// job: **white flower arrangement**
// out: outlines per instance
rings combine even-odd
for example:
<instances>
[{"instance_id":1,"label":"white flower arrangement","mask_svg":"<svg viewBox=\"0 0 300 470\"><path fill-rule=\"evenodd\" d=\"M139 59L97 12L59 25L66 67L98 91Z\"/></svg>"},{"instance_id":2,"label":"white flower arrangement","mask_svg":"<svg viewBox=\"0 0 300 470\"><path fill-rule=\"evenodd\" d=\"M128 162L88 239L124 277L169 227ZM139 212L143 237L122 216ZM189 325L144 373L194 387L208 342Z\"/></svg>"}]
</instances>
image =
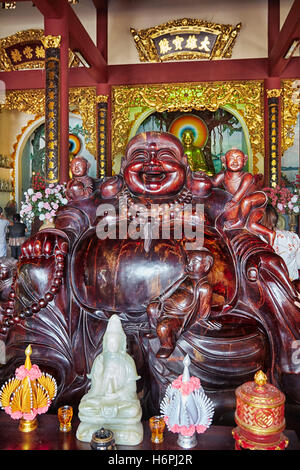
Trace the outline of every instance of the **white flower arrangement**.
<instances>
[{"instance_id":1,"label":"white flower arrangement","mask_svg":"<svg viewBox=\"0 0 300 470\"><path fill-rule=\"evenodd\" d=\"M31 225L35 217L38 217L40 221L46 221L53 222L57 209L61 206L65 205L69 202L65 196L65 184L51 184L44 189L40 189L36 192L33 188L29 188L24 194L25 200L21 202L20 216L22 221L28 225Z\"/></svg>"}]
</instances>

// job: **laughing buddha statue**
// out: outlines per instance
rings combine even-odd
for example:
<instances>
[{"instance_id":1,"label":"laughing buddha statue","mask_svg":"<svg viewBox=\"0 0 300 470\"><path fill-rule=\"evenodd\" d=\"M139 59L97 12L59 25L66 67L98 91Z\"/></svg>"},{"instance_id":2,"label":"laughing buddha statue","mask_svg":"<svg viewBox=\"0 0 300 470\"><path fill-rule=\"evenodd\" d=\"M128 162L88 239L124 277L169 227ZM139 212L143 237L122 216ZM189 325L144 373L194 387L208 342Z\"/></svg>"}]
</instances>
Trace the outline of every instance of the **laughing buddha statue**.
<instances>
[{"instance_id":1,"label":"laughing buddha statue","mask_svg":"<svg viewBox=\"0 0 300 470\"><path fill-rule=\"evenodd\" d=\"M126 352L126 336L122 328L121 322L117 315L113 315L110 319L103 340L103 352L97 356L93 364L89 377L91 381L91 387L87 394L81 399L78 416L81 421L77 430L76 436L80 441L90 442L94 432L103 427L111 430L114 434L116 444L123 445L138 445L143 439L143 429L141 421L142 411L136 392L136 382L139 378L134 361Z\"/></svg>"}]
</instances>

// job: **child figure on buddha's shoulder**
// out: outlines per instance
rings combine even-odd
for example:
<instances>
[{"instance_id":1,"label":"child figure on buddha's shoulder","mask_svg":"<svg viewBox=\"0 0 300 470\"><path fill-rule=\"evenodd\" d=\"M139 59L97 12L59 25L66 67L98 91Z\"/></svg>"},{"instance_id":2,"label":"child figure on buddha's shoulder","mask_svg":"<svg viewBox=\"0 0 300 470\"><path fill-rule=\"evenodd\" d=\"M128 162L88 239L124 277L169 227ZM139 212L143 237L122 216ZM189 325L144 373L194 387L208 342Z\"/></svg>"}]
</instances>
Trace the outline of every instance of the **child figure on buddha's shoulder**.
<instances>
[{"instance_id":1,"label":"child figure on buddha's shoulder","mask_svg":"<svg viewBox=\"0 0 300 470\"><path fill-rule=\"evenodd\" d=\"M241 150L235 149L230 149L225 155L221 157L222 162L226 165L226 169L218 174L210 178L213 187L222 187L232 195L232 199L226 203L224 210L224 229L228 230L246 227L252 234L264 236L271 245L274 239L274 232L261 224L260 221L263 215L265 206L267 202L267 197L265 193L258 188L258 175L253 175L243 170L248 158Z\"/></svg>"}]
</instances>

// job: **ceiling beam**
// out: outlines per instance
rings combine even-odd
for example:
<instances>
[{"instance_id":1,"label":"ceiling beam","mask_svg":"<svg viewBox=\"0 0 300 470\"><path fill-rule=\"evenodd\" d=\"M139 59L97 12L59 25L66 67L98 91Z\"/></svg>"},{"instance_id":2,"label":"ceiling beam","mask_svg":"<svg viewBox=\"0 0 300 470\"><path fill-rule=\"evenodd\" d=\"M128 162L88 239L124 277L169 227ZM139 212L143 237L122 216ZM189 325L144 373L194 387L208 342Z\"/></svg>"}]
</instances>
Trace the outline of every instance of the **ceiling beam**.
<instances>
[{"instance_id":1,"label":"ceiling beam","mask_svg":"<svg viewBox=\"0 0 300 470\"><path fill-rule=\"evenodd\" d=\"M108 82L111 85L127 85L165 83L182 83L206 81L239 80L262 80L268 77L268 58L260 59L231 59L204 61L186 61L183 66L182 62L156 63L149 63L126 65L109 65L108 70L109 79Z\"/></svg>"},{"instance_id":2,"label":"ceiling beam","mask_svg":"<svg viewBox=\"0 0 300 470\"><path fill-rule=\"evenodd\" d=\"M284 70L287 66L290 59L284 59L285 55L295 39L300 39L300 0L294 0L293 4L274 44L269 54L269 75L274 77L277 76L281 76Z\"/></svg>"},{"instance_id":3,"label":"ceiling beam","mask_svg":"<svg viewBox=\"0 0 300 470\"><path fill-rule=\"evenodd\" d=\"M274 45L275 44L279 34L280 30L280 0L268 0L268 28L267 32L268 36L268 56L270 56L270 54Z\"/></svg>"},{"instance_id":4,"label":"ceiling beam","mask_svg":"<svg viewBox=\"0 0 300 470\"><path fill-rule=\"evenodd\" d=\"M44 18L49 18L58 19L62 17L62 15L67 15L67 19L69 32L69 43L70 47L74 52L79 51L91 67L86 69L93 79L97 82L106 82L107 78L107 63L99 50L92 40L71 6L66 0L34 0L35 5L44 16Z\"/></svg>"},{"instance_id":5,"label":"ceiling beam","mask_svg":"<svg viewBox=\"0 0 300 470\"><path fill-rule=\"evenodd\" d=\"M96 9L96 19L97 41L97 46L106 62L107 62L108 52L108 9L107 0L93 0L94 5Z\"/></svg>"}]
</instances>

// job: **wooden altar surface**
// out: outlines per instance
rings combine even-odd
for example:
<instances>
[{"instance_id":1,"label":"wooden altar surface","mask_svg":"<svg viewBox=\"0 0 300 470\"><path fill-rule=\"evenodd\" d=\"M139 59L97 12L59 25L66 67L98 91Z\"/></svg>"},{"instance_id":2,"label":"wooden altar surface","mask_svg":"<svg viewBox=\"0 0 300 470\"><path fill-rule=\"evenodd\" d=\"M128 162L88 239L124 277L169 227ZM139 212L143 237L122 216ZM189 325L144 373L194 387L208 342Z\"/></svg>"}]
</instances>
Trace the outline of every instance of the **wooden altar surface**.
<instances>
[{"instance_id":1,"label":"wooden altar surface","mask_svg":"<svg viewBox=\"0 0 300 470\"><path fill-rule=\"evenodd\" d=\"M0 450L22 450L53 450L57 451L66 450L91 450L90 444L76 440L76 432L79 422L77 416L73 417L72 424L72 431L65 433L60 431L57 416L49 414L42 415L38 417L38 427L33 431L29 433L24 433L18 430L18 421L11 419L3 410L0 414ZM126 454L135 455L135 451L153 451L145 454L145 464L173 463L168 461L165 456L165 462L160 461L163 452L167 451L176 454L185 454L185 459L191 454L191 461L181 462L187 464L192 463L193 457L193 453L198 450L204 450L211 451L215 450L228 451L234 451L234 440L231 432L233 427L229 426L219 426L213 425L203 434L197 435L197 446L192 449L186 450L177 445L177 435L170 432L166 429L164 432L164 442L159 445L152 444L150 440L150 430L147 422L144 422L144 438L142 443L137 446L117 446L117 451L126 451ZM289 445L287 450L300 450L300 442L295 431L291 430L287 430L283 432L289 440ZM117 455L114 453L105 453L107 459L108 455ZM158 459L153 460L155 455ZM179 466L179 459L177 463Z\"/></svg>"}]
</instances>

